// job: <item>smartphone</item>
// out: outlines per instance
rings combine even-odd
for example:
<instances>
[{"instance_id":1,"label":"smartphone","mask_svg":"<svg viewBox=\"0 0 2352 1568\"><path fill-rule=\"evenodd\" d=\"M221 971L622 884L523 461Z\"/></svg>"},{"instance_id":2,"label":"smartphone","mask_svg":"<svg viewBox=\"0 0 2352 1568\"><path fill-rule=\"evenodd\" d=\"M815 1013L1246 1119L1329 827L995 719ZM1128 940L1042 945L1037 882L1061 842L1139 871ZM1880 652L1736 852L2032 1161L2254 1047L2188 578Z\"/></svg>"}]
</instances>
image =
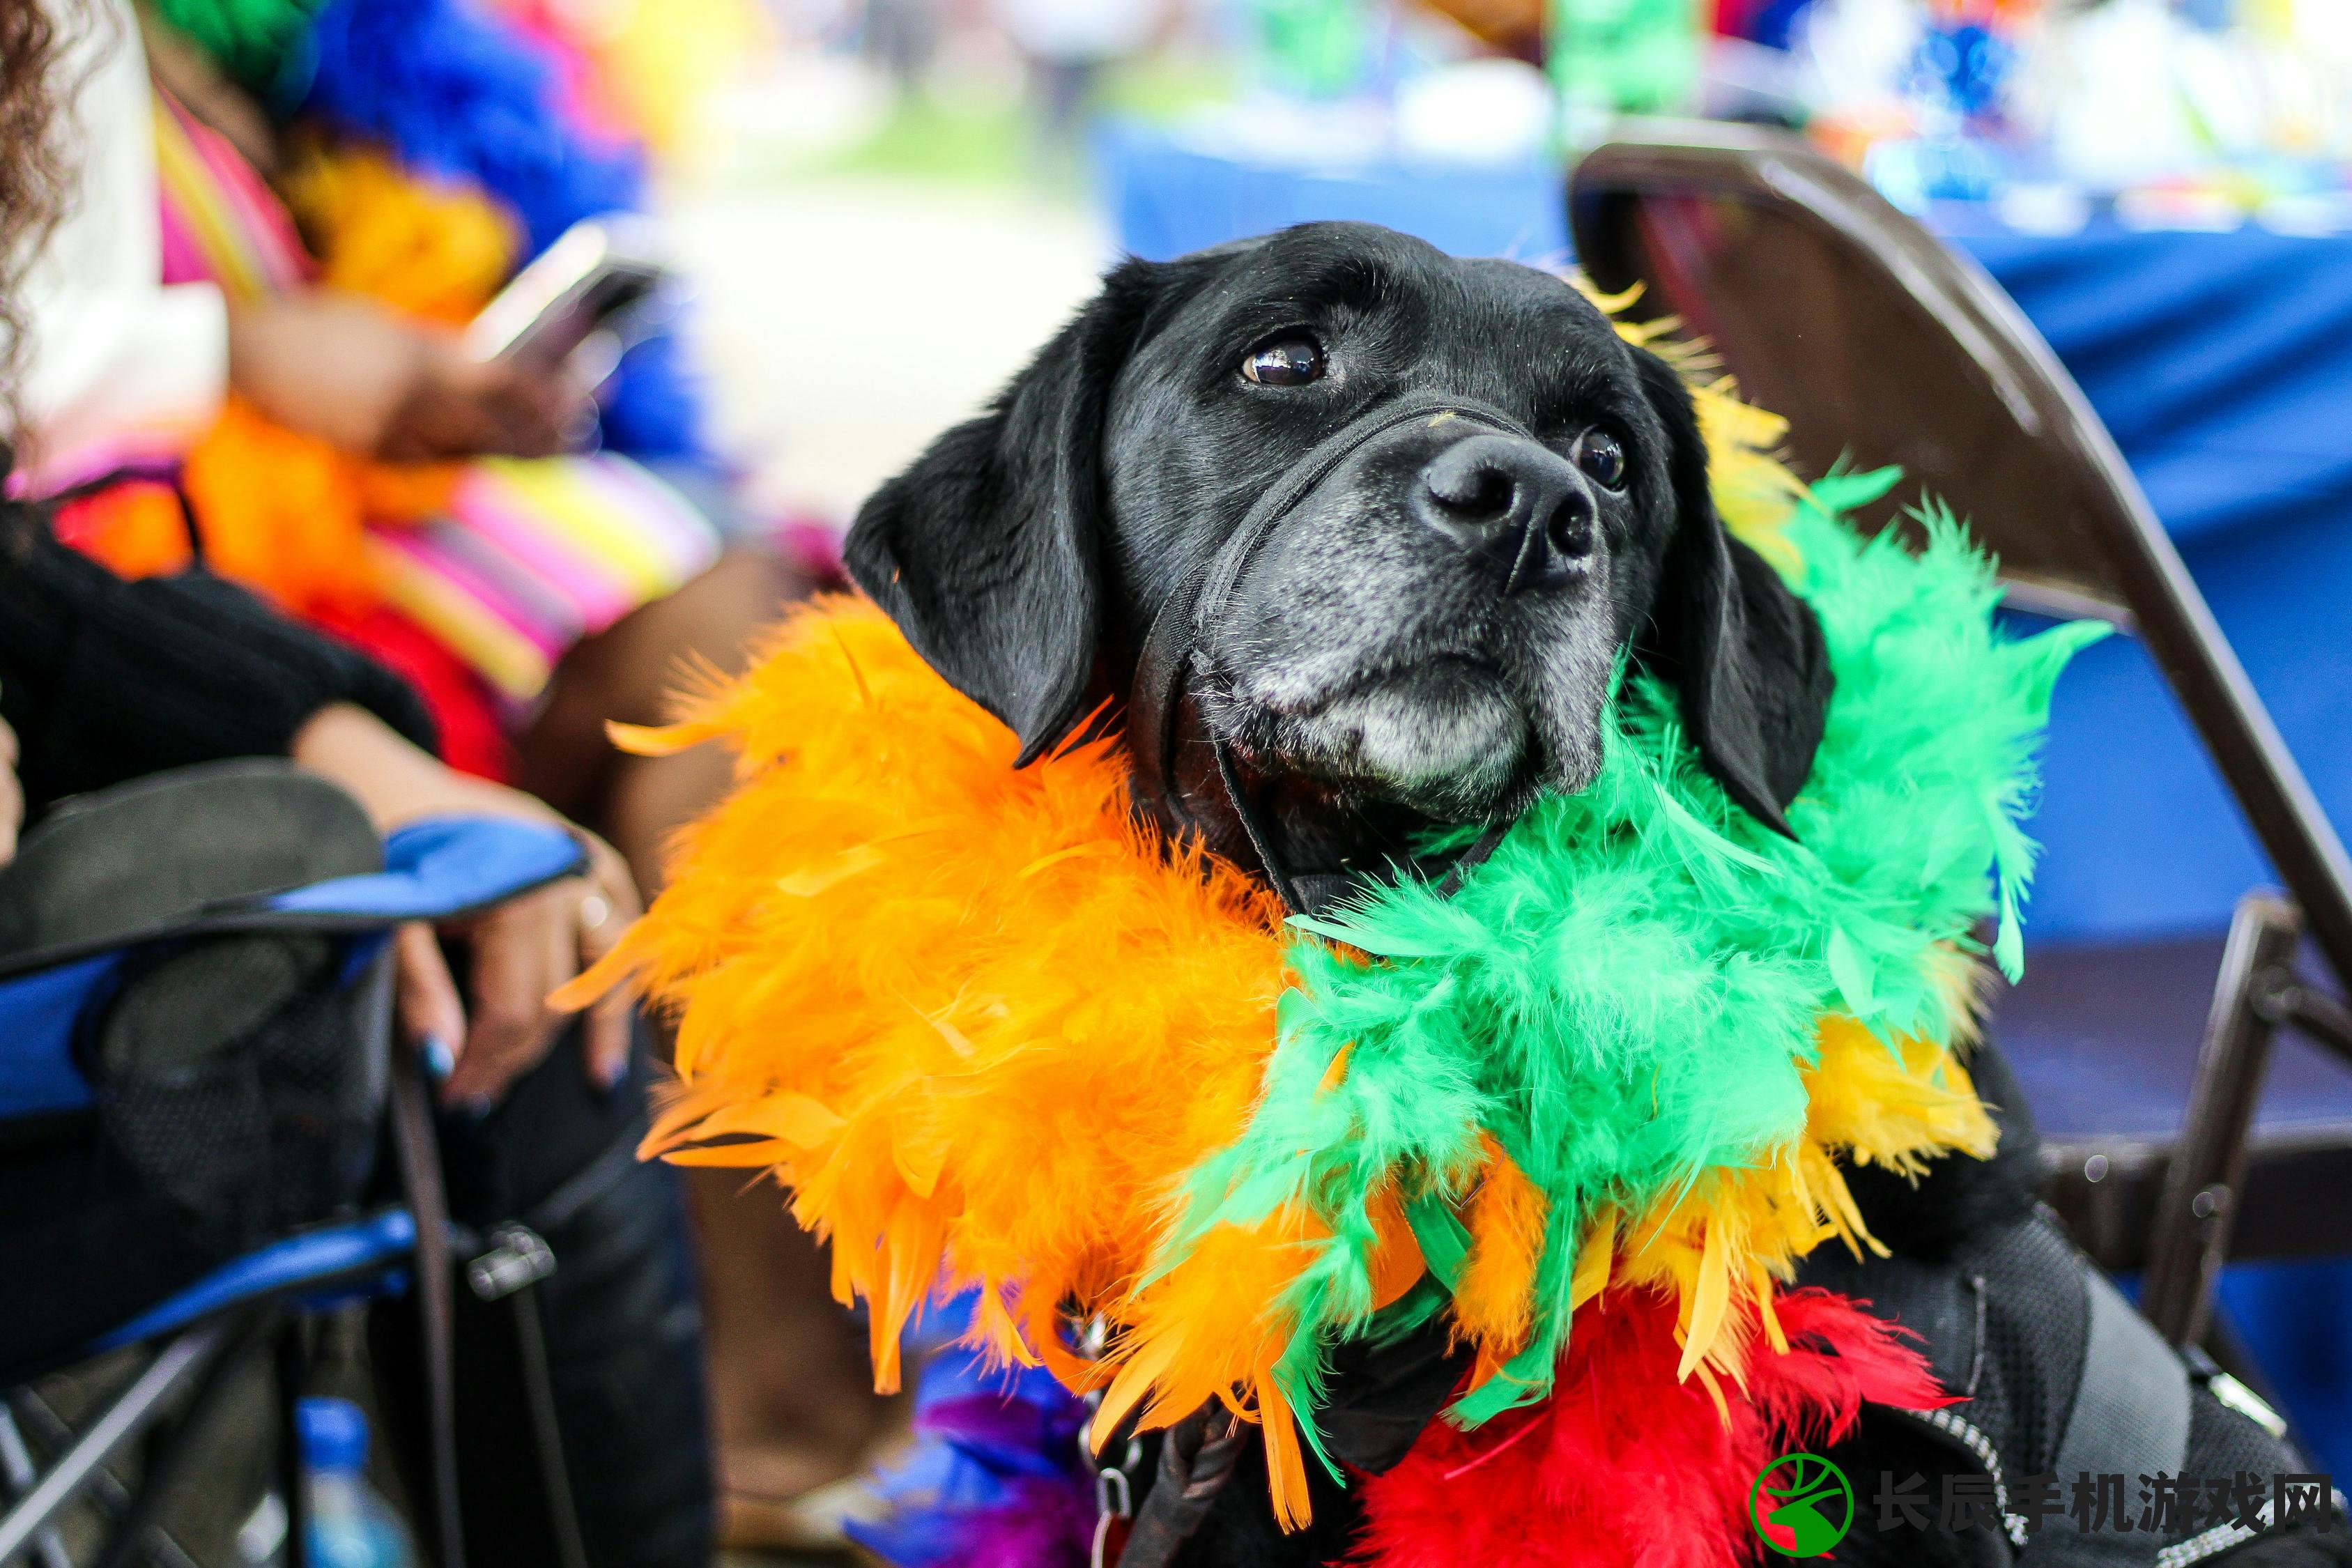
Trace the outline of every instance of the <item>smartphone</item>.
<instances>
[{"instance_id":1,"label":"smartphone","mask_svg":"<svg viewBox=\"0 0 2352 1568\"><path fill-rule=\"evenodd\" d=\"M642 336L667 315L677 280L651 221L626 215L614 215L578 222L522 268L467 326L463 341L466 351L479 361L503 360L551 369L570 360L593 340L607 337L605 354L589 356L608 364L634 336Z\"/></svg>"}]
</instances>

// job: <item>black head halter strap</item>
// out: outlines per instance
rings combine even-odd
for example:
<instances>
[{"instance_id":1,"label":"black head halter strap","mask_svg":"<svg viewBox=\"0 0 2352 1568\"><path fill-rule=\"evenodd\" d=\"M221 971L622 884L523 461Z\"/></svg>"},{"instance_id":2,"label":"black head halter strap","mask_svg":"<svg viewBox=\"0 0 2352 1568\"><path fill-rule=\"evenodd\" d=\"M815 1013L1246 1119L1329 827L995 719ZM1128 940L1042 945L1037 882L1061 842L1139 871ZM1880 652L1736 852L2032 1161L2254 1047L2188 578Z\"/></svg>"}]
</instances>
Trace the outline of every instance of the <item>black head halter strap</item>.
<instances>
[{"instance_id":1,"label":"black head halter strap","mask_svg":"<svg viewBox=\"0 0 2352 1568\"><path fill-rule=\"evenodd\" d=\"M1139 653L1129 706L1128 731L1138 798L1147 800L1173 831L1199 833L1202 825L1182 801L1173 772L1183 696L1201 658L1207 629L1225 607L1246 568L1273 529L1349 457L1376 437L1410 423L1459 417L1503 433L1533 437L1526 426L1499 410L1474 400L1426 393L1412 393L1376 405L1324 439L1255 503L1228 541L1183 580L1156 615ZM1223 789L1276 894L1293 914L1312 909L1280 847L1274 825L1251 796L1229 743L1213 735L1209 741ZM1508 829L1507 824L1493 826L1454 864L1436 888L1441 896L1452 896L1466 872L1488 855Z\"/></svg>"}]
</instances>

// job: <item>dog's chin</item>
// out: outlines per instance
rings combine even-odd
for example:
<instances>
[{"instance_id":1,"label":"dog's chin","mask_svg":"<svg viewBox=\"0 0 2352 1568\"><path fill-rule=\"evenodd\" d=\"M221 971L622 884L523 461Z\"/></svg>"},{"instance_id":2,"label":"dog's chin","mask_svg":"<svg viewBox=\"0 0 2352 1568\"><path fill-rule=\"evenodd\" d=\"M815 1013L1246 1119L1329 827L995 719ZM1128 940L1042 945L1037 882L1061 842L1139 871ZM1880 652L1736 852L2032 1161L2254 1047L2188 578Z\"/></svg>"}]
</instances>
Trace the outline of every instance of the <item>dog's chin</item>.
<instances>
[{"instance_id":1,"label":"dog's chin","mask_svg":"<svg viewBox=\"0 0 2352 1568\"><path fill-rule=\"evenodd\" d=\"M1307 777L1350 801L1401 805L1438 822L1472 823L1515 817L1551 779L1524 707L1501 679L1480 664L1444 658L1357 682L1321 700L1276 706L1229 696L1212 720L1261 773Z\"/></svg>"}]
</instances>

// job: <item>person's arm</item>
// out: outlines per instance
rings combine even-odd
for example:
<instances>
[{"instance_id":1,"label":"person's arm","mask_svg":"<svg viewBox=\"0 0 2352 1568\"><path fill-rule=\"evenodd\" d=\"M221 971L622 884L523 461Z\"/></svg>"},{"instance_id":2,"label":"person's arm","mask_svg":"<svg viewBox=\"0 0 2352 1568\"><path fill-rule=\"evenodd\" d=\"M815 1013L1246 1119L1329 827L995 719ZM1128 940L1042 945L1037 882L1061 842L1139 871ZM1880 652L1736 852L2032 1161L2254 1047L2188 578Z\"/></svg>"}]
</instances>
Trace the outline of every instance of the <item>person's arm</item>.
<instances>
[{"instance_id":1,"label":"person's arm","mask_svg":"<svg viewBox=\"0 0 2352 1568\"><path fill-rule=\"evenodd\" d=\"M290 753L298 763L332 779L358 799L383 832L435 815L507 816L541 821L572 831L590 857L586 873L510 901L448 931L473 948L471 1016L461 1003L432 931L419 925L400 932L398 1011L411 1042L439 1041L449 1047L455 1062L442 1093L452 1103L486 1107L541 1058L566 1016L547 1005L554 989L606 954L640 910L635 884L617 852L530 795L457 773L419 750L363 709L340 703L318 712L294 738ZM590 1073L603 1086L616 1082L628 1065L630 1008L625 997L611 996L594 1005L586 1015L584 1047Z\"/></svg>"},{"instance_id":2,"label":"person's arm","mask_svg":"<svg viewBox=\"0 0 2352 1568\"><path fill-rule=\"evenodd\" d=\"M323 708L342 701L368 710L423 749L436 744L431 720L411 689L375 661L287 620L241 588L202 574L125 582L54 540L38 514L15 508L0 528L0 708L16 730L24 753L18 768L30 814L37 818L56 799L169 768L226 758L289 754L298 731Z\"/></svg>"},{"instance_id":3,"label":"person's arm","mask_svg":"<svg viewBox=\"0 0 2352 1568\"><path fill-rule=\"evenodd\" d=\"M137 28L122 0L102 0L85 10L56 78L68 91L60 114L74 165L60 219L26 278L21 303L27 327L21 368L21 401L40 463L52 473L96 452L149 446L174 451L199 434L219 411L229 374L229 318L220 291L210 284L163 285L150 87Z\"/></svg>"},{"instance_id":4,"label":"person's arm","mask_svg":"<svg viewBox=\"0 0 2352 1568\"><path fill-rule=\"evenodd\" d=\"M410 927L399 936L399 1004L404 1032L414 1044L437 1038L457 1060L443 1093L454 1103L488 1104L542 1058L563 1017L545 1006L548 994L606 951L639 909L635 889L616 852L531 797L457 773L430 754L431 725L410 689L373 661L281 617L239 588L200 574L124 583L57 542L33 512L0 510L0 708L23 746L18 773L35 816L58 798L174 766L247 755L284 755L341 784L383 831L436 814L503 816L562 825L580 838L591 859L588 870L450 930L473 949L471 1010L461 1005L431 931ZM585 1039L589 1069L602 1084L615 1082L628 1062L628 1014L625 1004L592 1012Z\"/></svg>"},{"instance_id":5,"label":"person's arm","mask_svg":"<svg viewBox=\"0 0 2352 1568\"><path fill-rule=\"evenodd\" d=\"M374 301L325 289L300 289L228 302L211 283L163 284L152 90L138 28L124 0L99 0L58 71L73 166L60 221L28 269L22 293L21 401L37 494L86 476L87 469L130 456L184 453L214 420L232 388L273 419L354 453L398 461L430 461L488 453L539 458L563 450L592 409L586 392L565 374L469 358L450 331L410 321Z\"/></svg>"}]
</instances>

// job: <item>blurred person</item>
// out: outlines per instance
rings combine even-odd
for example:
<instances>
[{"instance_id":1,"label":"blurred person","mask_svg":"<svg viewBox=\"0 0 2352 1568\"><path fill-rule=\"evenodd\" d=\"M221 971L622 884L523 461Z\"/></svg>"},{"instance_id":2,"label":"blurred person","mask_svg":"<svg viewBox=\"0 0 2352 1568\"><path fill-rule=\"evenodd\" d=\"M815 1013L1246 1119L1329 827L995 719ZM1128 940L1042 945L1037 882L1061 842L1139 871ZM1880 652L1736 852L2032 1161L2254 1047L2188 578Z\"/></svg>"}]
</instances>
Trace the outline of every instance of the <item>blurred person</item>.
<instances>
[{"instance_id":1,"label":"blurred person","mask_svg":"<svg viewBox=\"0 0 2352 1568\"><path fill-rule=\"evenodd\" d=\"M463 358L450 333L508 265L502 218L448 182L403 181L380 154L337 158L273 123L192 33L157 27L151 66L121 0L96 1L72 77L83 195L45 254L32 293L30 413L51 487L112 462L107 451L161 452L196 506L210 564L257 583L340 637L381 656L427 693L447 761L497 776L605 831L647 892L659 884L661 839L724 785L730 760L714 746L667 759L622 758L604 739L605 721L656 722L679 668L736 668L744 637L795 589L760 552L730 548L710 569L575 640L546 605L594 566L560 539L565 498L611 500L583 521L589 543L620 536L630 578L717 552L718 535L649 473L612 459L471 460L457 468L459 499L488 497L480 516L358 519L350 496L446 484L451 467L402 468L376 460L552 452L586 405L577 387ZM692 1173L688 1179L707 1268L712 1364L731 1515L750 1540L803 1537L794 1500L853 1469L891 1416L866 1385L858 1333L831 1300L820 1255L772 1203L719 1173ZM339 2L320 17L318 91L341 107L337 123L400 127L399 112L367 96L370 69L430 87L444 106L473 95L503 134L466 142L467 111L448 109L443 153L475 159L533 237L624 192L618 180L571 164L577 147L514 119L539 80L511 38L441 3ZM64 508L66 529L80 542L143 491L160 506L161 560L93 552L134 572L184 566L187 531L169 488L121 482ZM687 447L624 387L604 425L674 479ZM366 547L378 583L339 579L338 542ZM479 1052L453 1082L454 1096L496 1100ZM299 187L319 256L309 256L278 187ZM365 285L440 312L404 314L352 291ZM515 652L517 621L541 663L484 673ZM484 79L444 79L458 67L432 51L456 30L466 47L446 52ZM453 306L450 256L478 264ZM243 549L232 523L259 517L261 549ZM565 581L529 579L560 548ZM171 14L202 25L201 0L172 0ZM530 1141L467 1133L486 1149ZM383 257L441 264L386 271Z\"/></svg>"},{"instance_id":2,"label":"blurred person","mask_svg":"<svg viewBox=\"0 0 2352 1568\"><path fill-rule=\"evenodd\" d=\"M866 0L860 32L861 53L887 72L901 94L920 92L939 51L943 26L940 0Z\"/></svg>"},{"instance_id":3,"label":"blurred person","mask_svg":"<svg viewBox=\"0 0 2352 1568\"><path fill-rule=\"evenodd\" d=\"M646 1068L625 1010L566 1019L548 1009L547 994L607 950L638 908L633 878L615 851L529 795L449 770L431 755L431 721L412 691L381 666L278 616L236 586L200 572L126 583L55 542L33 509L8 502L0 522L0 860L14 855L16 818L33 826L58 800L173 767L243 756L281 755L342 785L383 833L437 815L509 816L565 826L589 853L588 871L440 931L411 925L395 937L396 1002L404 1047L451 1052L439 1132L453 1215L478 1228L518 1217L543 1235L562 1263L542 1298L568 1474L593 1563L601 1568L701 1568L710 1546L711 1491L698 1320L674 1175L630 1157L646 1127ZM460 1492L469 1547L488 1562L539 1560L550 1538L509 1321L459 1293ZM211 1263L179 1235L126 1235L0 1186L0 1280L54 1280L59 1257L113 1277L100 1288L148 1300L187 1283ZM387 1410L415 1422L415 1314L399 1306L377 1316L371 1331ZM2 1173L81 1164L68 1130L12 1146ZM462 992L444 947L462 961Z\"/></svg>"},{"instance_id":4,"label":"blurred person","mask_svg":"<svg viewBox=\"0 0 2352 1568\"><path fill-rule=\"evenodd\" d=\"M1049 139L1067 141L1106 67L1143 52L1154 40L1169 14L1167 0L992 0L994 16L1031 72L1033 96L1040 108Z\"/></svg>"},{"instance_id":5,"label":"blurred person","mask_svg":"<svg viewBox=\"0 0 2352 1568\"><path fill-rule=\"evenodd\" d=\"M606 721L657 722L666 689L685 665L732 668L744 640L793 589L770 553L730 545L702 510L648 469L614 454L562 455L597 416L586 392L563 373L468 357L455 332L511 265L509 231L486 204L407 178L378 153L294 159L288 139L193 37L118 0L95 0L75 46L82 83L71 109L81 148L80 195L27 284L26 408L39 489L68 489L65 537L132 575L186 563L177 500L149 479L159 459L191 500L206 561L303 617L390 661L427 694L454 763L489 777L509 778L608 834L647 890L658 885L661 841L724 785L727 760L708 751L661 760L622 757L604 738ZM313 256L268 174L304 184L323 256ZM141 478L91 487L93 474L128 468ZM153 86L140 23L152 31Z\"/></svg>"},{"instance_id":6,"label":"blurred person","mask_svg":"<svg viewBox=\"0 0 2352 1568\"><path fill-rule=\"evenodd\" d=\"M628 1011L600 1008L574 1020L549 1009L547 994L607 950L639 906L633 876L613 847L522 792L454 772L435 757L433 721L412 689L370 658L285 619L252 595L201 569L126 582L58 542L41 507L0 501L0 862L14 858L18 836L63 798L178 766L241 756L282 755L341 784L383 832L437 814L504 816L562 825L587 852L588 870L442 931L405 927L395 939L398 1029L412 1049L435 1040L450 1058L440 1132L453 1211L471 1224L532 1218L565 1265L543 1301L565 1458L592 1560L600 1568L702 1568L709 1554L711 1492L698 1326L674 1176L630 1157L646 1124L642 1036ZM28 377L19 373L24 275L48 264L43 244L58 213L82 217L78 114L58 126L56 101L95 79L76 55L75 11L0 0L0 481L10 477ZM458 1304L459 1385L468 1408L459 1452L468 1541L484 1562L544 1561L549 1533L508 1326L462 1298ZM0 1280L26 1289L52 1276L18 1263L79 1253L93 1270L167 1277L194 1264L169 1233L93 1251L105 1237L74 1235L77 1214L0 1183ZM68 350L100 362L147 330L150 353L170 355L173 326L97 308L80 321ZM412 1313L377 1323L377 1362L392 1414L415 1392ZM11 1163L53 1156L79 1169L76 1149L14 1142ZM133 352L116 374L149 362Z\"/></svg>"}]
</instances>

